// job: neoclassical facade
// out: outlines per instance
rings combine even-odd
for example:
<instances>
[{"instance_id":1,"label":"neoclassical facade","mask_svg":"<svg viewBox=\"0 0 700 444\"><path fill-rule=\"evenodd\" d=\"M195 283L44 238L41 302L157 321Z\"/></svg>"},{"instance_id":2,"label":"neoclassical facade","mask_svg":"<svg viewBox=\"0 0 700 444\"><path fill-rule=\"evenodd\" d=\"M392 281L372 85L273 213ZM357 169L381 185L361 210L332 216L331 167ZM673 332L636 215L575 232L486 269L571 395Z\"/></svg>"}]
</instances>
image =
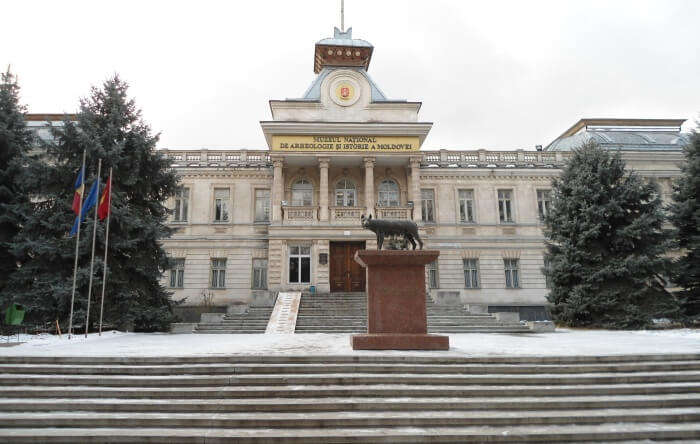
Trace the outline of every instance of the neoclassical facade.
<instances>
[{"instance_id":1,"label":"neoclassical facade","mask_svg":"<svg viewBox=\"0 0 700 444\"><path fill-rule=\"evenodd\" d=\"M495 307L520 307L522 317L546 305L547 283L542 273L544 248L541 218L548 211L550 180L558 175L572 148L590 139L620 152L629 167L658 182L668 199L671 180L678 176L685 137L680 133L681 119L582 119L544 149L502 151L468 150L461 151L433 150L421 147L433 124L419 120L420 102L388 99L368 74L373 47L367 42L335 29L334 37L319 41L315 48L315 79L300 99L270 100L272 119L260 123L268 146L259 150L163 150L182 179L182 191L172 200L174 236L163 241L167 253L177 260L163 280L177 299L185 299L184 307L268 304L278 291L352 292L365 290L364 271L351 260L356 249L377 247L374 235L360 226L361 214L384 219L410 219L417 223L426 248L440 250L439 260L426 269L431 297L438 303L475 304Z\"/></svg>"}]
</instances>

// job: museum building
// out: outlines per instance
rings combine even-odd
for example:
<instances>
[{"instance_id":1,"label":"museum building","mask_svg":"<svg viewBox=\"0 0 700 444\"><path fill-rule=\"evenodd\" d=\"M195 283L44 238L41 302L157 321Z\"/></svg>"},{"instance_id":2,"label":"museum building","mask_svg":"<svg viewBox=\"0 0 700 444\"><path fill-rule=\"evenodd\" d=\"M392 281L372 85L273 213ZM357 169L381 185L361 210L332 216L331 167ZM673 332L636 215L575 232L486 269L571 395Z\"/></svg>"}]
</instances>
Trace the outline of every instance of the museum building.
<instances>
[{"instance_id":1,"label":"museum building","mask_svg":"<svg viewBox=\"0 0 700 444\"><path fill-rule=\"evenodd\" d=\"M162 243L176 265L164 275L163 282L177 300L185 299L179 313L237 306L271 305L279 291L304 291L312 294L365 292L365 271L352 258L358 249L377 249L375 234L361 227L361 214L383 219L414 220L427 249L440 250L439 260L425 268L430 298L437 304L469 306L491 311L519 311L521 319L542 318L546 304L547 283L543 273L544 240L541 220L550 207L550 180L559 174L572 149L591 139L610 150L619 150L628 167L659 182L665 201L671 196L671 181L680 175L679 165L683 160L682 146L689 141L680 131L684 119L581 119L547 146L506 151L423 149L422 145L433 124L419 120L421 103L387 98L368 73L374 47L368 41L352 38L352 30L335 29L334 36L315 43L313 82L299 99L270 100L271 119L259 122L268 146L257 150L187 149L162 149L181 178L181 191L168 203L173 211L170 224L178 230ZM28 124L40 130L41 118L29 119Z\"/></svg>"},{"instance_id":2,"label":"museum building","mask_svg":"<svg viewBox=\"0 0 700 444\"><path fill-rule=\"evenodd\" d=\"M184 306L249 304L287 290L321 293L365 291L365 271L352 260L357 249L376 249L375 235L360 226L361 214L383 219L414 220L418 225L426 248L440 250L440 258L426 269L430 295L435 302L494 307L519 307L523 316L546 305L547 283L542 273L544 247L541 221L550 206L550 180L557 176L571 149L590 139L609 149L620 150L629 168L658 181L666 199L671 194L671 180L678 176L685 137L679 132L683 119L582 119L543 149L502 151L472 150L459 151L421 149L432 123L419 120L421 103L387 98L368 73L373 45L336 28L333 37L316 42L314 57L314 80L299 99L269 100L272 119L260 122L268 147L258 150L163 150L182 179L182 190L172 202L172 226L179 228L173 237L163 242L177 266L163 280L177 299L186 298Z\"/></svg>"}]
</instances>

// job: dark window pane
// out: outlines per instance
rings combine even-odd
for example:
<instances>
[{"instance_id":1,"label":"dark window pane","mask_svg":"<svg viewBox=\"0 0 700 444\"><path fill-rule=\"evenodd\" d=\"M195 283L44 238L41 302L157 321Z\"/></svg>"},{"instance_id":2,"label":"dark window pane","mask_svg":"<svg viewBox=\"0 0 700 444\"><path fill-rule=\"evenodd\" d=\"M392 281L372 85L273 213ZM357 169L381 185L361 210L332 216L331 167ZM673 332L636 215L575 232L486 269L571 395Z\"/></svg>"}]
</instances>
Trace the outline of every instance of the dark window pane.
<instances>
[{"instance_id":1,"label":"dark window pane","mask_svg":"<svg viewBox=\"0 0 700 444\"><path fill-rule=\"evenodd\" d=\"M301 282L305 283L309 283L310 281L310 257L302 257L301 260Z\"/></svg>"},{"instance_id":2,"label":"dark window pane","mask_svg":"<svg viewBox=\"0 0 700 444\"><path fill-rule=\"evenodd\" d=\"M299 282L299 258L293 257L295 258L290 258L289 267L289 282L291 283L295 283Z\"/></svg>"}]
</instances>

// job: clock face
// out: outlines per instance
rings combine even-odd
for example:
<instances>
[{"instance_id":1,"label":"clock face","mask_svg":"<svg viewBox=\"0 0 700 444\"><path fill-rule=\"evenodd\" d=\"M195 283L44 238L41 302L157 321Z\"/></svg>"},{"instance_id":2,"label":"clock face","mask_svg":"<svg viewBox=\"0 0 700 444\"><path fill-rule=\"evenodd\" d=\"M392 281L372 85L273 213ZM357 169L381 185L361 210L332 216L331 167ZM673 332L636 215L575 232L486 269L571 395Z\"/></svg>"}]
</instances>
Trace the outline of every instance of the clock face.
<instances>
[{"instance_id":1,"label":"clock face","mask_svg":"<svg viewBox=\"0 0 700 444\"><path fill-rule=\"evenodd\" d=\"M330 97L335 104L346 107L355 104L359 98L361 92L359 83L354 79L347 75L341 75L330 81Z\"/></svg>"}]
</instances>

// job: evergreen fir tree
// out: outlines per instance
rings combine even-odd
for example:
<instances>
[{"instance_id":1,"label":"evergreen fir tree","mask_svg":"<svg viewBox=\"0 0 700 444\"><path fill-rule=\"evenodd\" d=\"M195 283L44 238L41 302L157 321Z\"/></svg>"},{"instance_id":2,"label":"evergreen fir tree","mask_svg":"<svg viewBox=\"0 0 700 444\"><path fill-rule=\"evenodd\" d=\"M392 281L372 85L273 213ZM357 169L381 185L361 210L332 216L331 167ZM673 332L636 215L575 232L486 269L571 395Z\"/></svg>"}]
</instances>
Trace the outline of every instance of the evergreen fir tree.
<instances>
[{"instance_id":1,"label":"evergreen fir tree","mask_svg":"<svg viewBox=\"0 0 700 444\"><path fill-rule=\"evenodd\" d=\"M618 152L613 154L590 143L575 150L560 176L552 182L552 207L545 219L546 255L547 266L544 271L550 281L551 289L547 299L553 304L553 316L558 322L571 326L614 328L638 328L650 325L654 317L677 316L677 300L664 289L661 277L668 269L668 260L664 257L669 245L669 234L663 229L664 217L656 184L647 182L633 172L625 171L625 165Z\"/></svg>"},{"instance_id":2,"label":"evergreen fir tree","mask_svg":"<svg viewBox=\"0 0 700 444\"><path fill-rule=\"evenodd\" d=\"M684 315L696 320L700 319L700 135L697 131L692 133L690 143L684 148L686 160L682 167L682 177L677 180L674 185L673 202L670 206L669 219L675 227L675 238L682 253L681 257L674 262L672 277L674 283L683 288L679 295Z\"/></svg>"},{"instance_id":3,"label":"evergreen fir tree","mask_svg":"<svg viewBox=\"0 0 700 444\"><path fill-rule=\"evenodd\" d=\"M113 166L112 205L108 259L108 274L105 295L105 322L120 328L132 328L138 331L166 330L173 318L171 296L160 283L161 275L170 263L159 242L173 233L165 224L169 212L163 203L176 192L178 176L169 169L167 159L155 150L158 137L143 120L134 100L127 97L128 85L116 75L103 83L101 88L92 87L89 97L82 100L76 123L67 118L61 127L54 130L54 142L46 147L44 162L33 163L27 187L41 197L14 247L32 257L16 274L12 281L13 297L26 305L32 318L43 321L58 319L66 325L69 314L72 285L75 237L66 237L76 216L71 209L74 183L82 161L83 149L87 152L85 195L96 178L98 159L102 159L101 182L105 183L109 169ZM78 278L75 302L74 325L83 325L87 300L94 210L89 212L81 228ZM99 296L101 292L105 223L98 221L90 323L94 323L99 317Z\"/></svg>"},{"instance_id":4,"label":"evergreen fir tree","mask_svg":"<svg viewBox=\"0 0 700 444\"><path fill-rule=\"evenodd\" d=\"M23 169L33 142L33 133L25 127L25 115L26 109L19 101L20 88L15 77L8 68L5 73L0 74L0 293L3 289L9 277L16 271L18 264L22 259L11 250L11 242L21 228L23 210L29 202L28 195L21 185ZM5 309L7 301L0 299L0 309Z\"/></svg>"}]
</instances>

